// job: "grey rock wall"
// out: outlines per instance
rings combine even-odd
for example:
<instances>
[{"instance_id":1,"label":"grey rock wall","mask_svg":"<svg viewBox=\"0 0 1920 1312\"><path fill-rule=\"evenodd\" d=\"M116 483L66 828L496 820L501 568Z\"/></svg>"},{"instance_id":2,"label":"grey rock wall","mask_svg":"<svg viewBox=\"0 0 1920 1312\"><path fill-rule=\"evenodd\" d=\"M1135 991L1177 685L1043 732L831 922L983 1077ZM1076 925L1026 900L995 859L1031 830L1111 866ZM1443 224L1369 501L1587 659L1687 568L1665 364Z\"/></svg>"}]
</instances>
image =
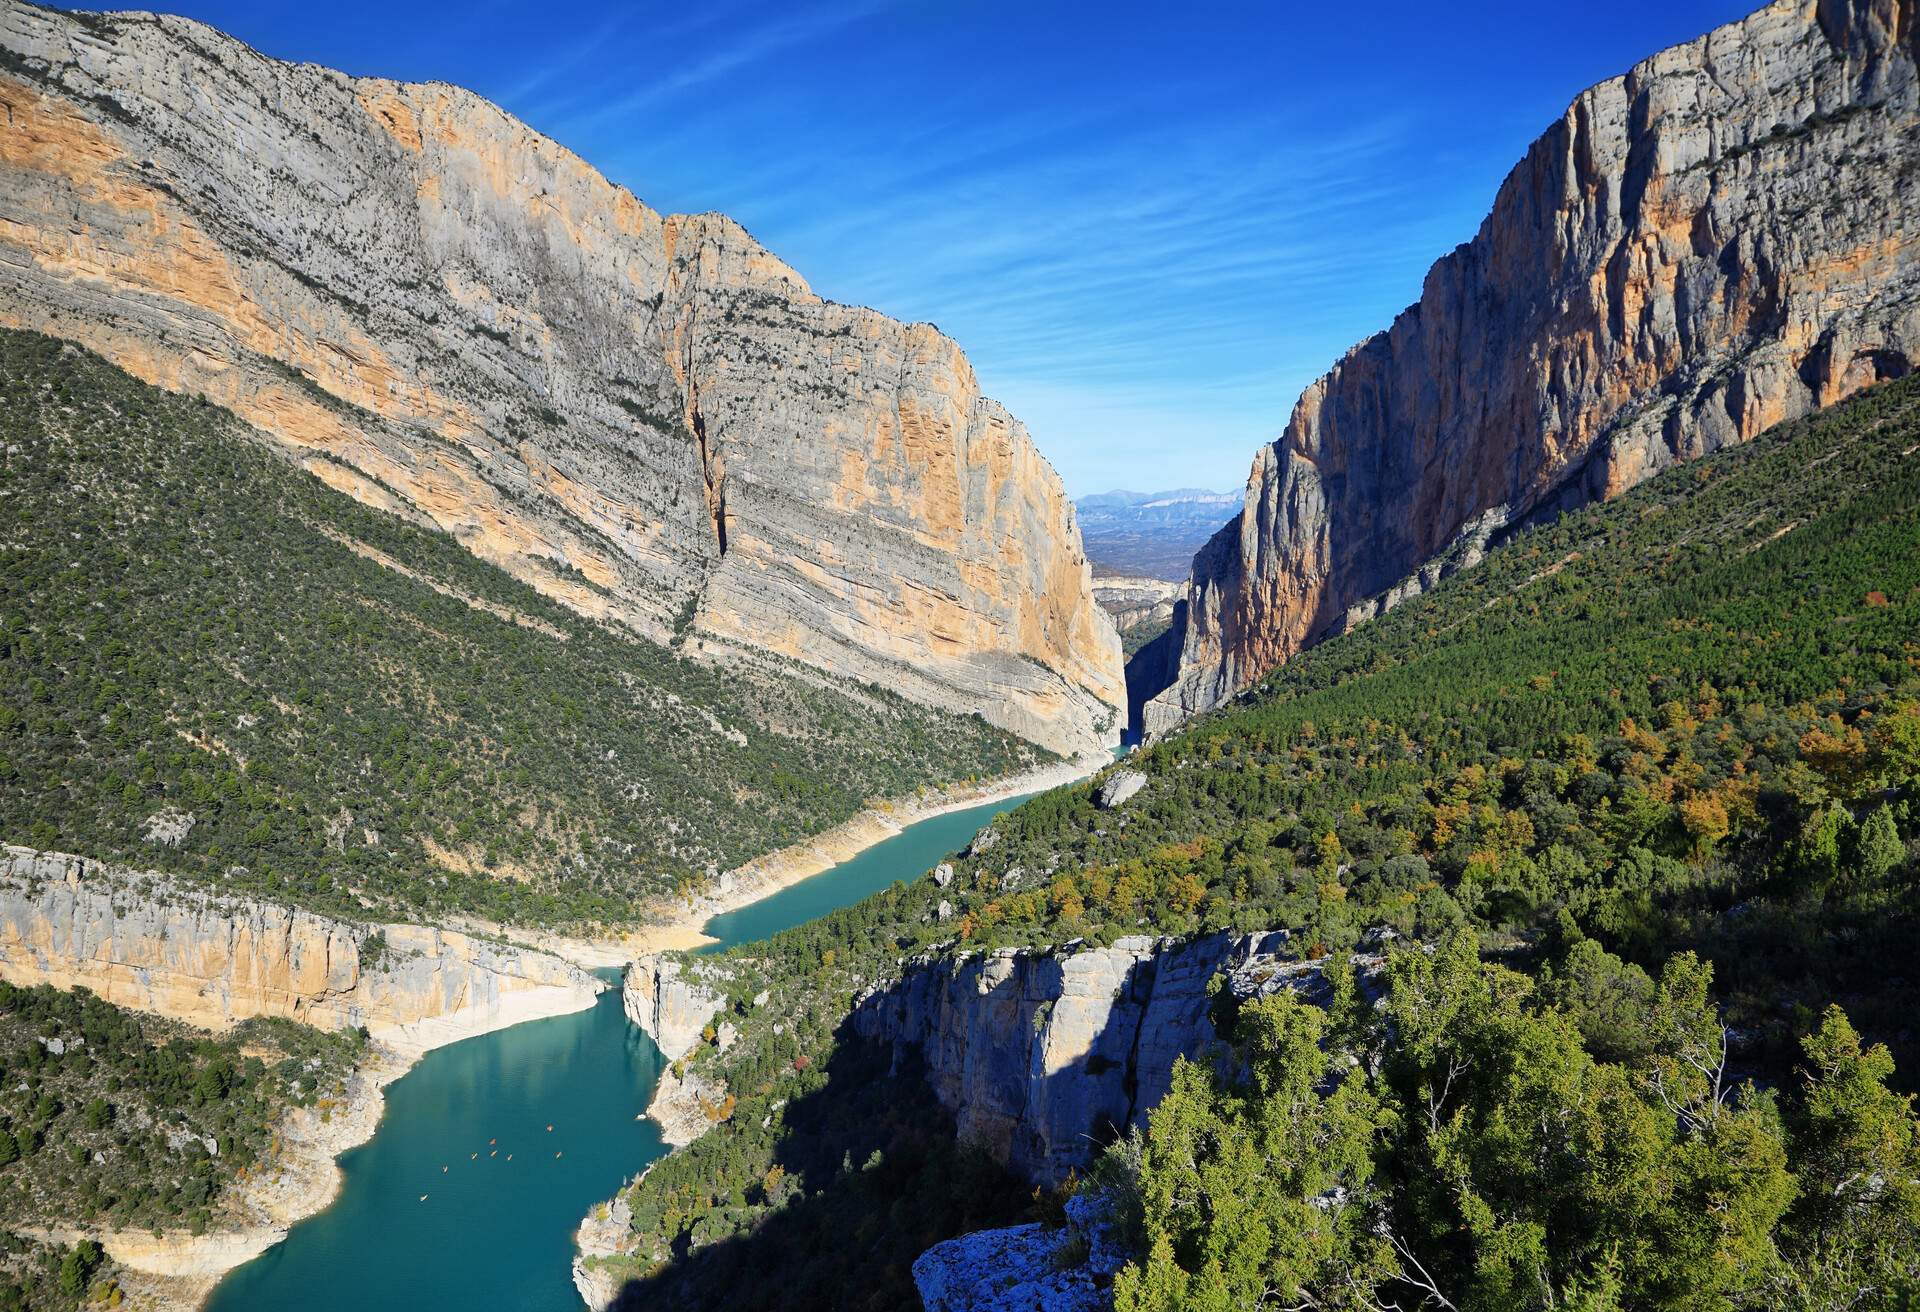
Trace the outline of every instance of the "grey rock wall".
<instances>
[{"instance_id":1,"label":"grey rock wall","mask_svg":"<svg viewBox=\"0 0 1920 1312\"><path fill-rule=\"evenodd\" d=\"M1133 936L1104 948L1019 949L914 962L898 980L858 998L851 1018L856 1033L917 1052L934 1093L956 1120L957 1134L1036 1182L1053 1183L1086 1166L1114 1130L1141 1124L1167 1091L1176 1057L1203 1059L1215 1043L1207 981L1224 970L1234 993L1245 998L1290 987L1318 997L1319 965L1293 958L1284 932L1247 936L1216 935L1185 943Z\"/></svg>"},{"instance_id":2,"label":"grey rock wall","mask_svg":"<svg viewBox=\"0 0 1920 1312\"><path fill-rule=\"evenodd\" d=\"M718 967L702 962L663 955L647 955L628 964L623 979L623 1008L633 1024L648 1035L669 1061L675 1061L692 1051L701 1040L703 1031L725 1004L726 998L714 973Z\"/></svg>"},{"instance_id":3,"label":"grey rock wall","mask_svg":"<svg viewBox=\"0 0 1920 1312\"><path fill-rule=\"evenodd\" d=\"M1150 734L1219 704L1311 642L1368 617L1474 562L1503 531L1569 506L1614 496L1673 464L1717 450L1911 369L1920 351L1920 123L1913 0L1781 0L1590 88L1536 141L1505 181L1476 237L1432 266L1418 301L1304 391L1280 439L1256 455L1241 512L1198 553L1170 643L1137 656L1133 682L1153 694L1141 716Z\"/></svg>"},{"instance_id":4,"label":"grey rock wall","mask_svg":"<svg viewBox=\"0 0 1920 1312\"><path fill-rule=\"evenodd\" d=\"M240 414L321 479L366 502L430 524L565 604L660 640L690 630L727 651L767 652L992 721L1069 755L1116 740L1124 710L1119 639L1095 602L1073 507L1020 422L982 394L964 354L934 328L819 299L800 276L723 215L661 215L495 105L447 84L403 84L271 60L206 26L170 16L74 14L8 2L0 23L0 323L81 342L148 382L207 396Z\"/></svg>"}]
</instances>

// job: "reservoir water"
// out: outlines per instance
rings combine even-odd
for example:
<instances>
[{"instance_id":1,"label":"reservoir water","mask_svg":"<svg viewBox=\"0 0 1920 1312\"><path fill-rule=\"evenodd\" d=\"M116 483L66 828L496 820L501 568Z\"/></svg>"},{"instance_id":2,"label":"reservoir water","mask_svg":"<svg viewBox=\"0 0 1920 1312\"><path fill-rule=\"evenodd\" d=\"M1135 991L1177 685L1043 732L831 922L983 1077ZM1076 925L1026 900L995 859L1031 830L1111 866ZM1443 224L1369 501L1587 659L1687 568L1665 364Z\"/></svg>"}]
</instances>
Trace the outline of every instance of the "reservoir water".
<instances>
[{"instance_id":1,"label":"reservoir water","mask_svg":"<svg viewBox=\"0 0 1920 1312\"><path fill-rule=\"evenodd\" d=\"M208 1302L211 1312L315 1312L452 1309L462 1312L579 1312L582 1305L571 1283L572 1233L589 1208L665 1151L654 1124L641 1118L663 1064L657 1048L626 1020L617 987L581 1013L522 1024L434 1050L386 1090L386 1110L375 1138L342 1156L343 1186L332 1206L293 1227L287 1241L227 1276ZM754 941L861 899L897 880L915 877L958 848L994 816L1027 799L1020 797L927 819L829 870L707 925L722 946Z\"/></svg>"}]
</instances>

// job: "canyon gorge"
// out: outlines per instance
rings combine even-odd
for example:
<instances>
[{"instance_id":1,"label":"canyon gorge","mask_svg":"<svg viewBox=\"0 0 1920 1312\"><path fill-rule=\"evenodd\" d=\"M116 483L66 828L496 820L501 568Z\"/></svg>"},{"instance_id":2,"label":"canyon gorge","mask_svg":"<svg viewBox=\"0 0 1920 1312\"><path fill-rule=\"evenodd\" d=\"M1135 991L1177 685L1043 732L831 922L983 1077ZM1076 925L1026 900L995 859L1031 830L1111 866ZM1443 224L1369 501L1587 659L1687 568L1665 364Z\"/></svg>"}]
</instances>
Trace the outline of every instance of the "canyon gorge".
<instances>
[{"instance_id":1,"label":"canyon gorge","mask_svg":"<svg viewBox=\"0 0 1920 1312\"><path fill-rule=\"evenodd\" d=\"M1233 1306L1487 1307L1807 1307L1843 1232L1878 1255L1835 1288L1920 1288L1920 1124L1910 1106L1911 990L1896 960L1920 895L1920 241L1920 0L1778 0L1581 92L1506 175L1476 233L1429 269L1416 301L1307 387L1238 492L1108 493L1074 502L1038 444L940 329L829 300L724 213L665 214L476 93L275 60L197 21L0 2L0 471L0 657L0 1202L0 1296L102 1244L72 1295L158 1312L335 1306L332 1274L365 1257L366 1307L880 1309L1174 1312L1227 1288L1222 1239L1268 1282ZM1829 1074L1870 1107L1875 1134L1822 1134ZM1652 1267L1698 1241L1698 1283Z\"/></svg>"},{"instance_id":2,"label":"canyon gorge","mask_svg":"<svg viewBox=\"0 0 1920 1312\"><path fill-rule=\"evenodd\" d=\"M727 661L772 656L990 721L1067 756L1117 740L1124 708L1118 639L1094 602L1071 503L1019 421L981 393L964 354L935 329L820 300L801 277L723 215L660 215L567 151L473 94L445 85L407 85L276 62L199 23L149 15L89 16L9 3L1 12L0 323L77 341L146 381L213 399L268 435L295 462L356 499L450 533L467 549L571 608L659 641L692 634Z\"/></svg>"},{"instance_id":3,"label":"canyon gorge","mask_svg":"<svg viewBox=\"0 0 1920 1312\"><path fill-rule=\"evenodd\" d=\"M1278 440L1255 456L1241 512L1199 551L1170 635L1137 656L1131 675L1150 734L1222 703L1308 644L1361 622L1427 588L1529 523L1630 488L1671 465L1750 439L1765 429L1907 372L1920 352L1920 181L1914 8L1903 0L1777 0L1748 17L1656 55L1583 93L1535 143L1501 186L1477 234L1430 269L1418 301L1304 391Z\"/></svg>"}]
</instances>

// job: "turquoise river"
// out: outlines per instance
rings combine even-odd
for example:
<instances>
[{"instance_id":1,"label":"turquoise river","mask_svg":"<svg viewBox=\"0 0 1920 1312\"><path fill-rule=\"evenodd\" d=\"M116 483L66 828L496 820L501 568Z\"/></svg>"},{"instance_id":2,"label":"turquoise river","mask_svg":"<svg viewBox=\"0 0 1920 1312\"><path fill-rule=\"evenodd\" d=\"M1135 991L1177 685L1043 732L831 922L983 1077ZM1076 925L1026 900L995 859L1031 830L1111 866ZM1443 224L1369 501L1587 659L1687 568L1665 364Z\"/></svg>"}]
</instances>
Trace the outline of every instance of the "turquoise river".
<instances>
[{"instance_id":1,"label":"turquoise river","mask_svg":"<svg viewBox=\"0 0 1920 1312\"><path fill-rule=\"evenodd\" d=\"M664 1150L655 1126L641 1117L663 1063L653 1043L626 1020L617 987L583 1012L523 1024L434 1050L386 1090L385 1113L374 1139L342 1156L343 1188L331 1206L295 1226L285 1242L227 1276L208 1301L211 1312L316 1312L453 1309L463 1312L580 1312L582 1304L571 1283L572 1233L587 1211ZM834 868L708 923L707 931L725 945L750 942L827 913L931 867L996 815L1026 799L1015 798L927 819Z\"/></svg>"}]
</instances>

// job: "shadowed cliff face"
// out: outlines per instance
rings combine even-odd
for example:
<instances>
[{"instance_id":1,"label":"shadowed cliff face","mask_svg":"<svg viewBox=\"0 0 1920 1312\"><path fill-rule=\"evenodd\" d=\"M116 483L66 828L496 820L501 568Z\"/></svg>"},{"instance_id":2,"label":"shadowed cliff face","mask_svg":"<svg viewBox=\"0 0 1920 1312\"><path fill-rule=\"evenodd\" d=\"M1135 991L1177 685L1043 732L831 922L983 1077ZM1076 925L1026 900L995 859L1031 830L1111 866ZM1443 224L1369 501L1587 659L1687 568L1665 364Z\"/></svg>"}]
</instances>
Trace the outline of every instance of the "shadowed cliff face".
<instances>
[{"instance_id":1,"label":"shadowed cliff face","mask_svg":"<svg viewBox=\"0 0 1920 1312\"><path fill-rule=\"evenodd\" d=\"M995 951L986 955L914 960L898 979L857 998L849 1021L853 1034L917 1052L926 1081L943 1107L954 1116L958 1135L1022 1177L1049 1186L1088 1166L1107 1142L1130 1126L1140 1126L1169 1090L1176 1058L1203 1059L1215 1042L1213 976L1224 973L1227 997L1242 1001L1285 989L1320 1002L1326 993L1320 963L1296 958L1283 931L1251 935L1218 934L1186 942L1148 937L1122 937L1109 947ZM1371 970L1379 957L1356 957Z\"/></svg>"},{"instance_id":2,"label":"shadowed cliff face","mask_svg":"<svg viewBox=\"0 0 1920 1312\"><path fill-rule=\"evenodd\" d=\"M1255 457L1242 512L1198 553L1173 636L1131 672L1153 695L1142 716L1150 733L1222 702L1313 640L1363 620L1477 560L1490 543L1530 518L1623 491L1668 466L1732 444L1910 368L1920 349L1920 179L1913 0L1783 0L1584 92L1509 174L1477 236L1431 268L1419 301L1306 390L1279 440Z\"/></svg>"},{"instance_id":3,"label":"shadowed cliff face","mask_svg":"<svg viewBox=\"0 0 1920 1312\"><path fill-rule=\"evenodd\" d=\"M687 631L890 686L929 705L972 712L1063 752L1112 739L1123 702L1118 640L1095 604L1071 504L1018 421L984 397L960 349L932 328L825 301L738 226L720 215L662 216L493 105L451 86L398 84L272 61L205 27L172 17L68 15L8 3L0 24L0 322L82 342L143 379L215 399L272 436L306 469L361 500L441 527L477 554L579 610L659 639Z\"/></svg>"}]
</instances>

